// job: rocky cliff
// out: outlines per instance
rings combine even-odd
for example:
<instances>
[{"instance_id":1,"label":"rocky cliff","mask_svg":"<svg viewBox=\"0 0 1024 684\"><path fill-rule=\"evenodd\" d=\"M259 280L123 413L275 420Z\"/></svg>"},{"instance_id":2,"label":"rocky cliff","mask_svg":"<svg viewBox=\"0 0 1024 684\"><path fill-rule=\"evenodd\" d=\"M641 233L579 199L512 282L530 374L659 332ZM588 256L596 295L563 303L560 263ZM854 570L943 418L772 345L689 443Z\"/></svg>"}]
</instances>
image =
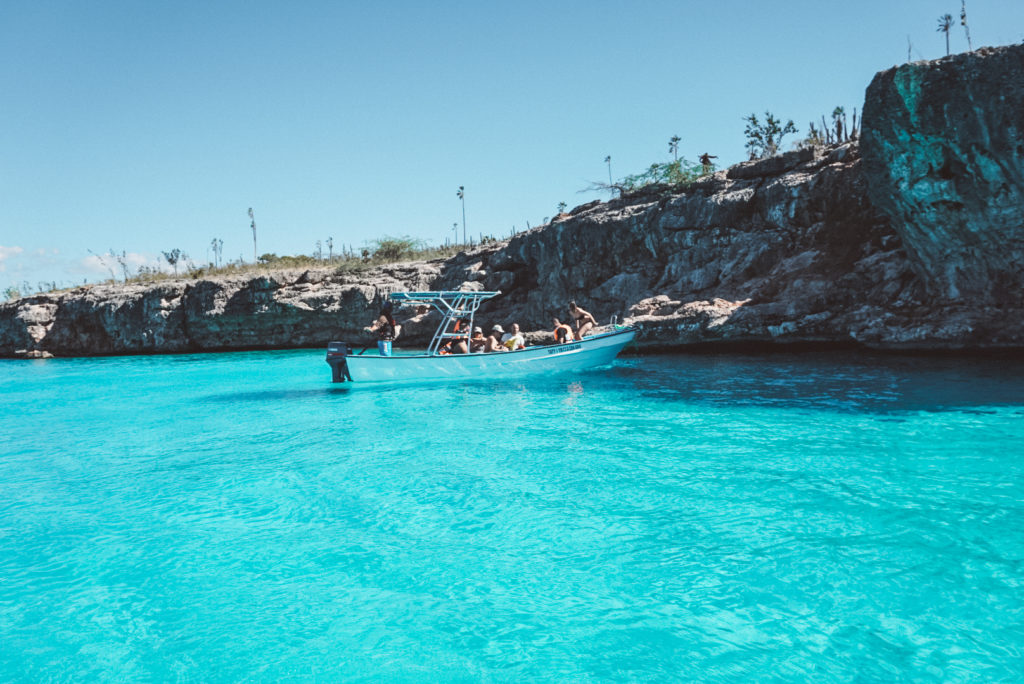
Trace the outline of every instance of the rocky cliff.
<instances>
[{"instance_id":1,"label":"rocky cliff","mask_svg":"<svg viewBox=\"0 0 1024 684\"><path fill-rule=\"evenodd\" d=\"M605 321L613 315L641 326L641 345L659 348L725 343L851 345L890 349L1024 348L1024 101L1024 47L1014 46L903 66L878 74L867 90L862 143L802 150L739 165L704 178L677 194L662 190L584 205L512 240L441 261L412 263L345 274L328 271L281 272L249 278L198 281L170 280L155 285L99 286L30 297L0 305L0 355L147 353L324 345L329 339L364 340L360 332L385 294L394 290L471 288L503 291L481 311L484 323L517 321L526 329L548 329L551 314L563 314L570 298ZM422 344L434 329L433 317L404 310L406 344Z\"/></svg>"},{"instance_id":2,"label":"rocky cliff","mask_svg":"<svg viewBox=\"0 0 1024 684\"><path fill-rule=\"evenodd\" d=\"M1024 282L1024 46L1012 46L954 56L931 62L909 64L878 74L867 90L864 111L863 148L869 195L873 203L893 219L915 272L936 297L1019 308Z\"/></svg>"}]
</instances>

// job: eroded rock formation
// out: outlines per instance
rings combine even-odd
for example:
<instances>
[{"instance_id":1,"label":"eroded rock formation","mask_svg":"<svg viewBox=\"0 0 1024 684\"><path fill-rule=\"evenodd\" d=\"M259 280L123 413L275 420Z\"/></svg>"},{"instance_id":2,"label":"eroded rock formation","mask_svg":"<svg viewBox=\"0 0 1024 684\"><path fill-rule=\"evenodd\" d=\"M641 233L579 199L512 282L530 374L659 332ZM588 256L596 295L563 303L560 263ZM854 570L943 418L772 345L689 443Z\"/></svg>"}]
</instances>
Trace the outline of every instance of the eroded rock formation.
<instances>
[{"instance_id":1,"label":"eroded rock formation","mask_svg":"<svg viewBox=\"0 0 1024 684\"><path fill-rule=\"evenodd\" d=\"M910 63L878 74L867 89L863 125L863 147L868 191L873 203L893 218L917 274L936 296L1004 306L1019 306L1024 288L1024 84L1024 46L984 49L931 62Z\"/></svg>"},{"instance_id":2,"label":"eroded rock formation","mask_svg":"<svg viewBox=\"0 0 1024 684\"><path fill-rule=\"evenodd\" d=\"M679 194L657 192L584 205L512 240L439 261L405 264L345 274L327 271L283 272L256 277L199 281L172 280L149 286L100 286L30 297L0 305L0 355L145 353L323 345L330 339L369 343L360 333L384 295L395 290L476 288L503 292L481 310L483 324L519 322L524 329L548 329L551 314L563 314L571 298L606 322L613 315L641 326L641 345L658 348L730 343L851 344L892 349L1024 348L1024 119L1024 47L1016 46L899 67L878 75L869 88L863 124L863 143L790 152L770 159L741 164L698 181ZM437 324L434 316L403 310L405 344L423 344Z\"/></svg>"}]
</instances>

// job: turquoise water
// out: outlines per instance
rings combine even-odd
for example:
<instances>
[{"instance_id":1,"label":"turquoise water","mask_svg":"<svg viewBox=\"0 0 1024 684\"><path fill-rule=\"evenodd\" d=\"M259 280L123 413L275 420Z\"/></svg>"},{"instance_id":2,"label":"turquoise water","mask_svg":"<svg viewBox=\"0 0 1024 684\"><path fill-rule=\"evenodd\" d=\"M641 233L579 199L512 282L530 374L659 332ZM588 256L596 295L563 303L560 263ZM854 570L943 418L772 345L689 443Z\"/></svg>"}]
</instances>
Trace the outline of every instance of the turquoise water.
<instances>
[{"instance_id":1,"label":"turquoise water","mask_svg":"<svg viewBox=\"0 0 1024 684\"><path fill-rule=\"evenodd\" d=\"M1024 366L1022 362L829 355L676 356L623 359L604 371L515 382L362 389L331 386L322 351L0 362L0 680L320 680L597 681L618 680L1010 681L1024 678Z\"/></svg>"}]
</instances>

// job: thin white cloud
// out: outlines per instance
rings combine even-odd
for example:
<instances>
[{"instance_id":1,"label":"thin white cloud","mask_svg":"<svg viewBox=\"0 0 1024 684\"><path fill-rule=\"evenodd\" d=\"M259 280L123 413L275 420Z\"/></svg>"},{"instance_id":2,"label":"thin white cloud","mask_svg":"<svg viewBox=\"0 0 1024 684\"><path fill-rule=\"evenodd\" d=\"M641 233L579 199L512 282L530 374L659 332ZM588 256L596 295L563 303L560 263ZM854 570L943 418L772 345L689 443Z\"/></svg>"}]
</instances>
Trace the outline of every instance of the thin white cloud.
<instances>
[{"instance_id":1,"label":"thin white cloud","mask_svg":"<svg viewBox=\"0 0 1024 684\"><path fill-rule=\"evenodd\" d=\"M157 256L144 253L130 252L114 255L109 253L89 255L83 258L62 253L59 249L48 246L40 247L0 246L0 292L7 285L13 286L25 293L48 290L52 287L66 287L90 282L105 281L112 277L119 281L125 277L125 270L119 262L119 258L123 260L129 276L135 276L143 267L171 273L170 265L161 262Z\"/></svg>"},{"instance_id":2,"label":"thin white cloud","mask_svg":"<svg viewBox=\"0 0 1024 684\"><path fill-rule=\"evenodd\" d=\"M104 259L96 255L91 254L77 262L82 269L80 272L91 274L96 273L109 273L106 264L109 263L112 268L116 266L116 262L109 257Z\"/></svg>"},{"instance_id":3,"label":"thin white cloud","mask_svg":"<svg viewBox=\"0 0 1024 684\"><path fill-rule=\"evenodd\" d=\"M19 255L24 251L22 247L16 246L6 246L0 245L0 272L6 271L6 260Z\"/></svg>"},{"instance_id":4,"label":"thin white cloud","mask_svg":"<svg viewBox=\"0 0 1024 684\"><path fill-rule=\"evenodd\" d=\"M91 254L77 262L77 271L83 275L103 274L109 277L112 270L117 278L123 277L123 270L119 258L124 262L131 274L135 274L143 266L152 269L169 270L166 264L162 264L157 258L146 254L131 252L127 252L122 255L100 254Z\"/></svg>"},{"instance_id":5,"label":"thin white cloud","mask_svg":"<svg viewBox=\"0 0 1024 684\"><path fill-rule=\"evenodd\" d=\"M136 270L141 266L145 266L151 268L161 268L161 263L158 258L148 255L139 253L129 252L125 256L126 263Z\"/></svg>"}]
</instances>

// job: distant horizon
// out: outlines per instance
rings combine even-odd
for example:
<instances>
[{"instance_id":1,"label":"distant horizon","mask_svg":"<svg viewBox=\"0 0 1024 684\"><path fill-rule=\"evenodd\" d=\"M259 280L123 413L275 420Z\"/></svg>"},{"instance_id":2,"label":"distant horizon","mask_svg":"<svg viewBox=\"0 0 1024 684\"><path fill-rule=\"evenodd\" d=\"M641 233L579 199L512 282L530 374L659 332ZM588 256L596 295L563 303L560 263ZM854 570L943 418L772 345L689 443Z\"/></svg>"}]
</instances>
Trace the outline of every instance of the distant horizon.
<instances>
[{"instance_id":1,"label":"distant horizon","mask_svg":"<svg viewBox=\"0 0 1024 684\"><path fill-rule=\"evenodd\" d=\"M779 149L786 152L837 105L862 115L864 90L876 73L903 63L945 57L945 36L936 29L939 15L951 13L950 53L967 52L967 39L959 21L960 3L880 3L826 7L801 0L783 12L757 3L712 7L655 2L629 9L605 1L567 8L528 2L512 7L402 4L374 7L318 2L287 8L271 3L188 3L167 7L108 1L99 8L63 2L6 8L0 16L0 82L13 105L0 110L0 289L54 282L60 287L107 280L110 274L97 255L122 252L128 268L166 268L160 253L180 248L198 264L213 261L211 241L222 240L222 262L254 259L249 207L254 210L259 254L310 255L328 240L359 250L377 238L406 237L439 247L463 232L463 205L456 191L464 187L465 233L503 238L554 217L561 201L570 209L603 196L588 187L609 179L617 180L673 158L668 141L679 135L678 155L695 164L702 153L715 154L718 169L746 160L743 117L768 111L798 126ZM966 3L973 48L1021 43L1024 38L1024 2Z\"/></svg>"}]
</instances>

